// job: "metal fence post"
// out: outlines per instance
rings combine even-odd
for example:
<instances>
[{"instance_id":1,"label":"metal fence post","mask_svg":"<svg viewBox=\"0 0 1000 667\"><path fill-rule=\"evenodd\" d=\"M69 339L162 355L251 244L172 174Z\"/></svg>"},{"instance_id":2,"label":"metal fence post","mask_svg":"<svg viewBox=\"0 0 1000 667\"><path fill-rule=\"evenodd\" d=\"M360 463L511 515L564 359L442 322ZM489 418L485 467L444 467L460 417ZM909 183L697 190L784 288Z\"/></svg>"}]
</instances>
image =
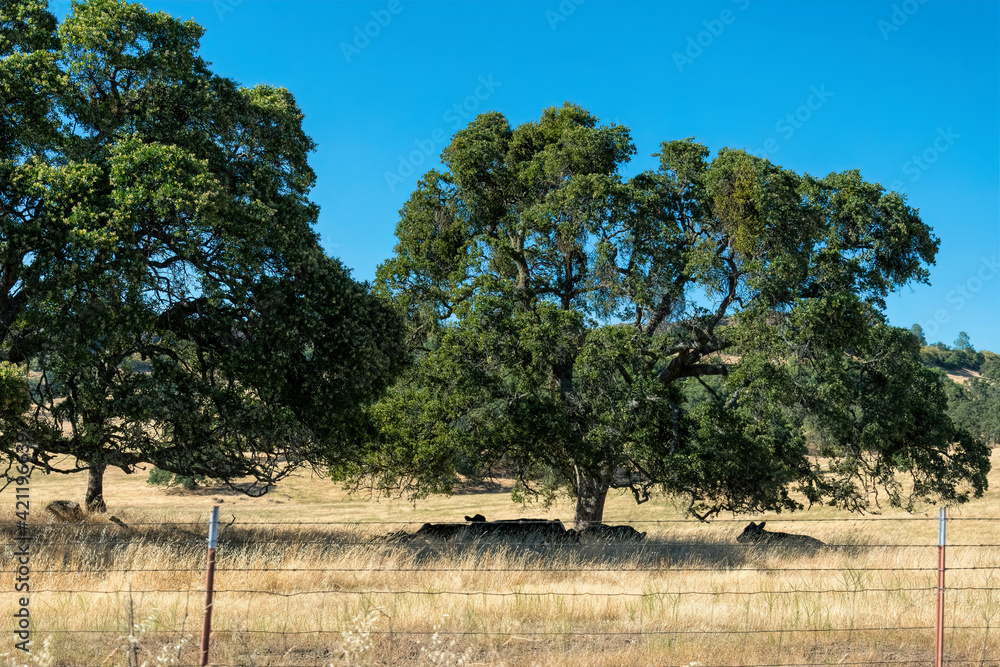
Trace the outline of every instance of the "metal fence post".
<instances>
[{"instance_id":1,"label":"metal fence post","mask_svg":"<svg viewBox=\"0 0 1000 667\"><path fill-rule=\"evenodd\" d=\"M206 598L201 644L201 653L200 666L204 667L208 665L209 644L211 631L211 621L213 602L215 565L218 531L219 506L214 506L209 528L207 559Z\"/></svg>"},{"instance_id":2,"label":"metal fence post","mask_svg":"<svg viewBox=\"0 0 1000 667\"><path fill-rule=\"evenodd\" d=\"M938 561L938 585L936 635L935 667L943 667L944 663L943 657L944 647L945 573L946 516L946 508L941 506L939 514L939 538Z\"/></svg>"}]
</instances>

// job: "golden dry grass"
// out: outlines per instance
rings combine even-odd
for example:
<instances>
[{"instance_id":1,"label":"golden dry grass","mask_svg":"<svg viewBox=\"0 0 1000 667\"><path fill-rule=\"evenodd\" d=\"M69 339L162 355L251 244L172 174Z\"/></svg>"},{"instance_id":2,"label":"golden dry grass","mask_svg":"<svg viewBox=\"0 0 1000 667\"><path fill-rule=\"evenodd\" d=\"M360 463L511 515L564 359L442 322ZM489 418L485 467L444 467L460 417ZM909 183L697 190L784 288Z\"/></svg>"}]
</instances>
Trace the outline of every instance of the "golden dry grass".
<instances>
[{"instance_id":1,"label":"golden dry grass","mask_svg":"<svg viewBox=\"0 0 1000 667\"><path fill-rule=\"evenodd\" d=\"M734 542L748 518L704 524L682 520L678 509L663 501L636 506L628 494L609 499L608 523L630 523L650 534L645 544L563 543L554 545L452 544L383 540L384 535L428 520L461 521L464 514L481 512L491 519L537 516L570 520L571 505L523 509L501 491L471 493L418 503L350 497L325 480L304 475L289 480L263 499L247 499L214 488L198 494L179 494L147 486L144 477L109 473L105 493L110 512L132 526L127 532L97 516L80 525L52 524L42 509L49 500L80 497L85 479L35 475L31 484L33 550L31 611L35 641L50 637L51 666L129 665L124 651L132 625L147 621L134 635L135 664L157 665L157 654L187 633L194 637L180 652L182 664L196 664L204 597L205 523L211 505L220 500L224 527L220 537L212 665L530 665L551 666L853 664L931 664L933 659L937 541L936 509L913 517L890 511L879 517L857 517L820 507L797 516L767 516L769 530L810 534L834 546L810 552L750 547ZM1000 547L952 547L948 553L947 625L977 628L948 631L949 665L1000 665ZM1000 519L1000 494L993 489L983 498L950 513L949 543L1000 545L1000 520L974 521L970 518ZM13 487L2 494L6 571L11 569ZM0 613L10 619L17 599L7 584Z\"/></svg>"}]
</instances>

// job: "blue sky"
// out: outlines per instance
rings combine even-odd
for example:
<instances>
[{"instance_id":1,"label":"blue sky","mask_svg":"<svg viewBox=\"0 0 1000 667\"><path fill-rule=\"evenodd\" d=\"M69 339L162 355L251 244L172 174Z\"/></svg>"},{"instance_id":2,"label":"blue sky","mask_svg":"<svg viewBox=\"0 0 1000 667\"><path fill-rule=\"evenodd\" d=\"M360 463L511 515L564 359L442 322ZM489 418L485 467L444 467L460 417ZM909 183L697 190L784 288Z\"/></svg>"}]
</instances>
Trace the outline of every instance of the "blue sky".
<instances>
[{"instance_id":1,"label":"blue sky","mask_svg":"<svg viewBox=\"0 0 1000 667\"><path fill-rule=\"evenodd\" d=\"M722 147L744 148L794 170L822 176L834 171L860 169L863 177L904 193L942 242L930 284L907 287L888 299L889 322L902 327L921 322L930 341L952 344L960 331L968 332L976 348L1000 350L1000 2L995 1L930 0L794 1L736 0L640 3L563 0L495 3L394 0L361 3L324 0L147 0L143 5L203 24L202 56L213 63L214 71L248 85L263 83L290 88L305 114L305 129L319 145L310 162L319 176L313 199L322 207L318 228L325 248L352 269L355 279L372 280L377 265L391 255L398 212L420 175L434 166L449 137L479 112L499 109L513 125L538 118L543 108L574 101L603 119L629 126L638 151L625 174L652 168L660 141L692 136L715 152ZM69 3L58 0L53 8L64 13Z\"/></svg>"}]
</instances>

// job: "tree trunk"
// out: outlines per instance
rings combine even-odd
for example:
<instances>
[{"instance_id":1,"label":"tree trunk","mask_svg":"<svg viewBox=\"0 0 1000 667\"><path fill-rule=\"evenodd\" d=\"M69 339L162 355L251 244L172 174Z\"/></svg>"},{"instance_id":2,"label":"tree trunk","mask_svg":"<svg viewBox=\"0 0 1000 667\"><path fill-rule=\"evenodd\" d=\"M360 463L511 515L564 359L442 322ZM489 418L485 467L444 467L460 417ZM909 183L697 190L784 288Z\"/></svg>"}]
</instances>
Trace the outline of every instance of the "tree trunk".
<instances>
[{"instance_id":1,"label":"tree trunk","mask_svg":"<svg viewBox=\"0 0 1000 667\"><path fill-rule=\"evenodd\" d=\"M107 508L103 496L103 477L106 467L104 464L91 464L88 473L88 480L85 503L86 510L89 512L106 512Z\"/></svg>"},{"instance_id":2,"label":"tree trunk","mask_svg":"<svg viewBox=\"0 0 1000 667\"><path fill-rule=\"evenodd\" d=\"M591 526L602 524L605 502L610 486L610 476L595 477L576 468L576 475L577 499L574 522L574 528L579 531Z\"/></svg>"}]
</instances>

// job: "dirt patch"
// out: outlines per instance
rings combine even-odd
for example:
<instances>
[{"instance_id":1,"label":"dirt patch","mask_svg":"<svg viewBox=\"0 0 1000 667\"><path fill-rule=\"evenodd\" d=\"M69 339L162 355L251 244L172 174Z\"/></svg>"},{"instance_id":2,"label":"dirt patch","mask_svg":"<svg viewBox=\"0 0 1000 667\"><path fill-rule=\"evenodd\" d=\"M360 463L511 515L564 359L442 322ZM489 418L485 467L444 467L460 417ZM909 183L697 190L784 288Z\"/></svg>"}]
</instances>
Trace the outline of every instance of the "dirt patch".
<instances>
[{"instance_id":1,"label":"dirt patch","mask_svg":"<svg viewBox=\"0 0 1000 667\"><path fill-rule=\"evenodd\" d=\"M960 369L947 372L947 376L953 381L960 384L963 384L970 379L975 378L980 378L981 374L970 369Z\"/></svg>"}]
</instances>

